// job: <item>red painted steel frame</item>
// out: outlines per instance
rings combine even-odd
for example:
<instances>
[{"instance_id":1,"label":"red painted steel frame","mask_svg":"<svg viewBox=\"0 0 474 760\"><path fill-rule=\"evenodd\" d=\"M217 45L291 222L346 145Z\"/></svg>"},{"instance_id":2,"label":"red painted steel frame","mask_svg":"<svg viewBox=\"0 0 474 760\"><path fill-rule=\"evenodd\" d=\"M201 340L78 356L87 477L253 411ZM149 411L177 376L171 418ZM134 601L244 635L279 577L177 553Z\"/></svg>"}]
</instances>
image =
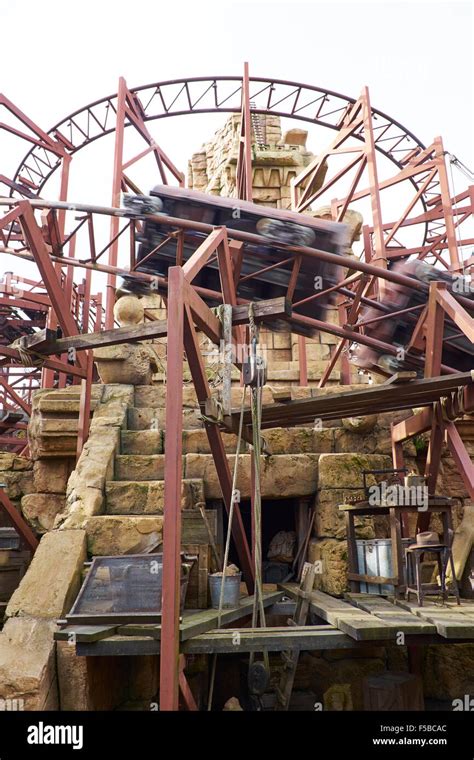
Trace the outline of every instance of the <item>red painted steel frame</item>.
<instances>
[{"instance_id":1,"label":"red painted steel frame","mask_svg":"<svg viewBox=\"0 0 474 760\"><path fill-rule=\"evenodd\" d=\"M11 524L17 531L25 545L34 553L38 545L38 540L18 510L12 503L1 487L0 488L0 502Z\"/></svg>"},{"instance_id":2,"label":"red painted steel frame","mask_svg":"<svg viewBox=\"0 0 474 760\"><path fill-rule=\"evenodd\" d=\"M163 573L162 622L160 656L160 710L177 710L179 705L179 628L180 606L181 544L182 439L183 371L184 311L184 272L179 266L169 270L167 311L168 315L168 330L166 408L165 499L165 514L163 534Z\"/></svg>"},{"instance_id":3,"label":"red painted steel frame","mask_svg":"<svg viewBox=\"0 0 474 760\"><path fill-rule=\"evenodd\" d=\"M393 355L396 349L356 331L361 305L375 305L388 280L426 291L427 287L386 269L390 259L411 256L430 260L456 273L473 260L461 261L460 247L474 241L461 238L460 227L473 212L474 187L451 198L443 142L437 137L427 148L400 124L372 107L367 87L356 100L325 90L290 82L250 77L247 63L242 77L197 78L130 89L121 77L117 93L67 117L47 134L3 95L0 102L21 125L0 125L31 147L12 180L2 175L0 179L17 197L0 222L0 250L36 262L40 280L16 290L9 275L0 293L0 310L6 307L10 326L22 329L61 325L63 336L114 327L113 311L116 276L125 272L118 267L119 243L125 233L130 238L130 270L135 270L135 233L140 224L131 219L121 228L119 211L94 207L82 211L74 231L65 233L70 164L75 153L95 140L115 131L112 206L118 206L121 191L140 192L126 173L134 163L152 154L162 182L167 183L166 170L183 186L184 177L153 139L146 125L149 121L173 115L222 111L241 113L237 174L237 196L252 199L252 113L286 116L333 129L337 134L328 147L296 179L292 186L293 207L300 212L350 176L350 189L331 202L332 218L342 220L350 204L368 197L373 219L364 228L364 258L346 266L359 272L352 280L338 283L340 325L300 316L294 304L294 319L303 324L341 337L319 385L324 385L341 355L344 382L350 380L343 348L353 339ZM163 626L161 644L160 709L178 710L179 689L189 710L196 707L184 675L184 659L179 657L179 597L180 593L182 380L184 348L201 406L210 395L194 327L220 339L220 326L200 297L210 296L225 303L244 303L237 295L245 241L259 242L244 234L228 239L227 231L182 220L167 220L171 231L178 229L178 265L182 263L182 246L187 229L206 232L207 238L185 265L170 268L168 281L159 278L160 292L168 294L168 372L166 421ZM426 473L431 490L435 488L442 440L446 440L467 489L473 499L474 468L455 426L455 418L474 407L467 390L461 410L457 399L448 398L392 428L394 466L403 464L402 441L420 432L431 431ZM428 304L418 316L412 339L412 361L430 377L450 370L441 364L444 323L449 322L473 341L472 303L461 297L454 298L439 282L431 286ZM39 369L19 367L20 354L14 346L0 346L0 377L5 409L28 413ZM51 387L57 372L61 388L69 375L81 385L79 452L87 436L93 363L90 352L80 353L72 365L65 356L44 358L42 384ZM231 498L231 477L218 426L205 422L205 426L227 508ZM414 190L399 218L389 223L382 219L382 192L403 182ZM218 257L222 292L213 294L190 284L212 254ZM44 194L45 182L58 167L61 171L59 199L64 205L42 203L41 225L35 220L36 194ZM248 584L252 588L252 559L238 509L233 533ZM289 256L296 259L287 294L291 302L302 256L314 255L331 262L331 255L288 246ZM124 160L125 129L132 125L147 145L137 156ZM104 324L100 294L91 296L92 271L108 274ZM406 227L424 228L422 243L407 249L396 237ZM104 214L111 218L108 244L98 251L95 218ZM396 174L380 181L376 157L383 155L391 161ZM76 243L80 229L89 231L86 258L76 259ZM300 384L308 384L304 338L299 338ZM336 157L347 155L346 167L324 176L323 168ZM17 318L15 310L28 308L42 315L38 323ZM14 421L8 437L15 449L22 444L14 435L23 423ZM85 269L85 279L77 286L72 275L79 268ZM233 328L234 342L243 344L244 328ZM146 282L153 278L139 273L131 275ZM378 320L393 318L382 311ZM229 96L228 83L236 89ZM116 119L107 119L109 109ZM99 260L107 254L107 265Z\"/></svg>"},{"instance_id":4,"label":"red painted steel frame","mask_svg":"<svg viewBox=\"0 0 474 760\"><path fill-rule=\"evenodd\" d=\"M464 412L473 412L474 405L465 392L465 401L460 406L457 398L446 398L443 407L441 402L437 402L433 408L428 407L399 424L392 426L392 446L394 466L399 467L403 465L402 442L430 430L430 435L425 470L429 493L435 493L441 459L443 442L446 442L457 467L470 498L474 498L474 465L455 425L455 419ZM455 300L447 290L445 282L433 282L430 286L430 291L427 310L420 318L425 328L425 377L434 377L440 374L445 318L450 317L462 332L474 342L474 320ZM429 529L429 515L419 512L417 530L421 531Z\"/></svg>"}]
</instances>

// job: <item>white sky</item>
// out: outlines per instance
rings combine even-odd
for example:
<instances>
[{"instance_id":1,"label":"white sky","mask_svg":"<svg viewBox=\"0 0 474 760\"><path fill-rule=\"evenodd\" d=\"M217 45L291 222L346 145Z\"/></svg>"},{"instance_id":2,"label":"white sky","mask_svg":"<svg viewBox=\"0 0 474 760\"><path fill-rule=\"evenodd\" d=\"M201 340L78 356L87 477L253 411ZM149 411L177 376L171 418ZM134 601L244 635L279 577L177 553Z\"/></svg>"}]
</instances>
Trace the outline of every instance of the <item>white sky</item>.
<instances>
[{"instance_id":1,"label":"white sky","mask_svg":"<svg viewBox=\"0 0 474 760\"><path fill-rule=\"evenodd\" d=\"M292 80L328 88L356 98L364 84L370 87L372 105L394 117L428 145L436 134L443 136L446 149L473 168L473 11L471 2L402 1L396 2L239 2L173 2L117 0L84 0L74 4L56 0L0 0L2 69L0 90L46 130L70 112L115 91L119 74L125 77L129 87L184 76L241 75L244 61L249 60L251 75ZM186 171L186 160L223 122L222 114L169 119L149 124L154 137L180 168ZM90 155L72 160L78 166L71 181L71 200L110 204L110 150L103 139L90 149ZM8 174L26 152L26 147L0 136L0 174ZM333 135L328 133L322 145L308 139L308 147L317 153ZM147 191L159 179L145 174L143 189ZM455 176L457 193L468 184L459 174ZM11 267L11 257L4 257L0 273ZM0 121L6 118L2 109Z\"/></svg>"}]
</instances>

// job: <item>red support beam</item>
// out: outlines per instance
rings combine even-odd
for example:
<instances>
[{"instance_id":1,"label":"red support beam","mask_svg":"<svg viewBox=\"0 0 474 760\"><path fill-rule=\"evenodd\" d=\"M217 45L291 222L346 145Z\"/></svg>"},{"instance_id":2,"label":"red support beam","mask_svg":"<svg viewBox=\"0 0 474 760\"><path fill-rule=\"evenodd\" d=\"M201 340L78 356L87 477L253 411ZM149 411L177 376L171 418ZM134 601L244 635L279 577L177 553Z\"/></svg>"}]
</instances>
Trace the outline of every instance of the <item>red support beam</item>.
<instances>
[{"instance_id":1,"label":"red support beam","mask_svg":"<svg viewBox=\"0 0 474 760\"><path fill-rule=\"evenodd\" d=\"M452 422L447 424L445 429L448 447L458 469L467 492L472 501L474 498L474 465L468 452L454 423Z\"/></svg>"},{"instance_id":2,"label":"red support beam","mask_svg":"<svg viewBox=\"0 0 474 760\"><path fill-rule=\"evenodd\" d=\"M16 530L24 542L34 554L39 542L29 526L24 519L19 511L15 507L1 486L0 487L0 503L4 510L10 523Z\"/></svg>"},{"instance_id":3,"label":"red support beam","mask_svg":"<svg viewBox=\"0 0 474 760\"><path fill-rule=\"evenodd\" d=\"M184 672L186 661L185 655L180 655L179 662L179 686L186 708L190 711L198 711L198 707L194 698L194 696L190 688L186 677Z\"/></svg>"},{"instance_id":4,"label":"red support beam","mask_svg":"<svg viewBox=\"0 0 474 760\"><path fill-rule=\"evenodd\" d=\"M249 88L249 69L247 61L244 65L244 73L242 83L242 93L241 116L239 147L236 174L237 197L242 200L252 201L252 166L251 143L252 138L251 129L250 99Z\"/></svg>"},{"instance_id":5,"label":"red support beam","mask_svg":"<svg viewBox=\"0 0 474 760\"><path fill-rule=\"evenodd\" d=\"M168 296L167 300L168 328L166 371L166 426L165 469L165 503L163 541L163 574L162 619L160 657L160 711L176 711L179 707L179 631L180 609L181 545L182 444L184 324L184 274L181 267L171 267L168 272Z\"/></svg>"},{"instance_id":6,"label":"red support beam","mask_svg":"<svg viewBox=\"0 0 474 760\"><path fill-rule=\"evenodd\" d=\"M446 283L442 282L431 282L430 288L426 318L425 323L426 327L425 370L425 377L429 378L439 375L441 371L441 364L443 343L444 325L444 312L438 301L438 291L444 291L446 288Z\"/></svg>"},{"instance_id":7,"label":"red support beam","mask_svg":"<svg viewBox=\"0 0 474 760\"><path fill-rule=\"evenodd\" d=\"M19 407L29 416L31 413L31 406L25 402L23 398L17 394L15 390L6 382L4 378L0 376L0 384L4 390L16 404Z\"/></svg>"},{"instance_id":8,"label":"red support beam","mask_svg":"<svg viewBox=\"0 0 474 760\"><path fill-rule=\"evenodd\" d=\"M197 338L192 319L192 312L186 303L185 310L185 319L184 340L187 357L199 404L203 406L211 394ZM232 478L220 430L217 425L203 420L215 465L225 506L229 513L232 497ZM240 567L249 592L253 594L254 580L254 572L251 557L251 553L246 536L239 505L235 503L232 532L239 558Z\"/></svg>"},{"instance_id":9,"label":"red support beam","mask_svg":"<svg viewBox=\"0 0 474 760\"><path fill-rule=\"evenodd\" d=\"M461 271L461 263L459 257L453 213L453 209L445 160L445 152L442 139L441 137L436 137L433 142L435 150L435 161L437 165L441 202L445 224L450 262L452 271Z\"/></svg>"},{"instance_id":10,"label":"red support beam","mask_svg":"<svg viewBox=\"0 0 474 760\"><path fill-rule=\"evenodd\" d=\"M77 324L71 313L71 305L67 300L57 274L50 258L49 252L42 236L41 231L35 219L33 209L27 201L20 201L21 215L19 220L34 257L50 299L52 307L62 328L64 336L68 337L79 332ZM78 355L78 364L85 370L85 359Z\"/></svg>"}]
</instances>

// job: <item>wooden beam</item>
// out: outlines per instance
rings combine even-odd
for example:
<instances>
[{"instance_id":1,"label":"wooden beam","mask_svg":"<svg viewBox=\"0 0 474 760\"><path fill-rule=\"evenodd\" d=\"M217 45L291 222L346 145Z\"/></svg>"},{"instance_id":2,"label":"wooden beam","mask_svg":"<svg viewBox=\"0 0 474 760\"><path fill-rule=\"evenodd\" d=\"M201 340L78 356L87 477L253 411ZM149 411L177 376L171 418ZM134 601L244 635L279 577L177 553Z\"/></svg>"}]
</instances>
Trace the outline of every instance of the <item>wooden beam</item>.
<instances>
[{"instance_id":1,"label":"wooden beam","mask_svg":"<svg viewBox=\"0 0 474 760\"><path fill-rule=\"evenodd\" d=\"M427 407L420 412L412 416L407 419L393 425L392 430L392 441L395 443L401 442L427 431L431 429L433 412L431 407Z\"/></svg>"},{"instance_id":2,"label":"wooden beam","mask_svg":"<svg viewBox=\"0 0 474 760\"><path fill-rule=\"evenodd\" d=\"M331 625L314 626L252 629L245 628L213 631L189 639L183 646L183 651L190 654L206 653L227 654L268 651L279 652L294 649L310 651L327 649L354 648L354 640Z\"/></svg>"},{"instance_id":3,"label":"wooden beam","mask_svg":"<svg viewBox=\"0 0 474 760\"><path fill-rule=\"evenodd\" d=\"M438 290L437 295L437 301L460 330L474 343L474 320L457 300L452 295L446 288Z\"/></svg>"},{"instance_id":4,"label":"wooden beam","mask_svg":"<svg viewBox=\"0 0 474 760\"><path fill-rule=\"evenodd\" d=\"M438 297L446 288L446 283L442 282L432 282L430 285L426 323L425 372L425 377L428 378L439 375L441 369L445 315L444 311L439 302Z\"/></svg>"},{"instance_id":5,"label":"wooden beam","mask_svg":"<svg viewBox=\"0 0 474 760\"><path fill-rule=\"evenodd\" d=\"M461 386L469 384L473 381L470 372L465 372L433 378L416 380L405 385L389 386L381 385L359 391L348 391L279 404L265 405L262 410L262 428L289 426L317 418L328 419L372 413L379 410L383 411L400 409L423 405L427 406L441 397L455 391ZM251 410L246 408L244 414L244 424L251 425ZM239 409L232 409L232 417L238 419Z\"/></svg>"},{"instance_id":6,"label":"wooden beam","mask_svg":"<svg viewBox=\"0 0 474 760\"><path fill-rule=\"evenodd\" d=\"M54 331L48 330L39 331L30 336L25 336L25 346L46 355L66 353L69 348L74 348L78 351L121 344L166 337L168 333L168 325L167 320L156 320L133 326L126 326L104 331L87 334L78 334L56 340ZM221 333L221 325L217 317L191 286L185 281L184 285L185 297L191 309L197 327L208 335L214 343L219 344ZM281 319L289 319L291 315L291 306L285 298L281 297L255 303L255 320L259 322L276 318ZM248 323L248 304L233 306L232 325L239 325ZM14 347L9 347L12 352L18 353ZM0 354L4 352L4 347L0 347Z\"/></svg>"},{"instance_id":7,"label":"wooden beam","mask_svg":"<svg viewBox=\"0 0 474 760\"><path fill-rule=\"evenodd\" d=\"M344 601L330 596L322 592L313 590L310 594L310 604L311 610L324 620L358 641L395 639L397 627L392 625L356 608ZM278 584L279 588L289 595L299 594L299 590L296 584Z\"/></svg>"},{"instance_id":8,"label":"wooden beam","mask_svg":"<svg viewBox=\"0 0 474 760\"><path fill-rule=\"evenodd\" d=\"M190 283L197 275L206 264L211 256L216 250L222 242L226 234L225 227L220 227L213 230L203 242L198 247L182 267L185 279Z\"/></svg>"}]
</instances>

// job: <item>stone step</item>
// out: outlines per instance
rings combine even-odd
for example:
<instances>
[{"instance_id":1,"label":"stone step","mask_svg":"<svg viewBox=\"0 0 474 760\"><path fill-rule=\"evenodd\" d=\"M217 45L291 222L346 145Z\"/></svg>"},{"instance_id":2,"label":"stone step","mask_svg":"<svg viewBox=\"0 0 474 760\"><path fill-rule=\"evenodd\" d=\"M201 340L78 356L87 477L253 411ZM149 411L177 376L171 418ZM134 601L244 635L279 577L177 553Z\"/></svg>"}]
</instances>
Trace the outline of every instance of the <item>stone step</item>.
<instances>
[{"instance_id":1,"label":"stone step","mask_svg":"<svg viewBox=\"0 0 474 760\"><path fill-rule=\"evenodd\" d=\"M134 404L137 409L147 408L152 409L166 408L166 385L162 383L150 386L135 386L135 399ZM183 408L197 408L198 404L197 397L193 385L191 384L183 387ZM238 386L232 388L232 406L239 406L242 398L243 388ZM267 404L272 403L273 399L272 390L270 386L264 386L263 391L263 403Z\"/></svg>"},{"instance_id":2,"label":"stone step","mask_svg":"<svg viewBox=\"0 0 474 760\"><path fill-rule=\"evenodd\" d=\"M203 429L193 429L189 430L183 430L182 439L182 454L195 453L209 454L211 451L206 431ZM226 453L235 454L237 446L237 437L231 433L222 433L222 439ZM243 452L249 450L245 441L242 441L241 450ZM166 431L163 431L163 450L165 450L166 444Z\"/></svg>"},{"instance_id":3,"label":"stone step","mask_svg":"<svg viewBox=\"0 0 474 760\"><path fill-rule=\"evenodd\" d=\"M159 480L138 481L107 481L106 486L106 514L124 515L151 514L162 514L164 510L164 480ZM182 509L194 509L199 502L204 502L204 481L198 478L193 479L182 479L182 494L181 505Z\"/></svg>"},{"instance_id":4,"label":"stone step","mask_svg":"<svg viewBox=\"0 0 474 760\"><path fill-rule=\"evenodd\" d=\"M164 469L165 459L164 455L130 455L119 455L115 457L114 479L118 481L155 481L164 479Z\"/></svg>"},{"instance_id":5,"label":"stone step","mask_svg":"<svg viewBox=\"0 0 474 760\"><path fill-rule=\"evenodd\" d=\"M267 429L261 434L267 443L269 453L276 455L312 453L321 454L332 453L391 454L390 430L381 429L362 434L348 430L343 427L332 427L317 429L310 427L278 428ZM166 430L144 430L142 431L121 431L121 455L147 456L166 453ZM206 431L202 429L183 430L182 439L182 454L210 454L211 450ZM237 444L237 438L234 434L221 433L226 453L235 455ZM416 454L412 441L404 443L404 455L413 458ZM250 451L247 443L242 441L241 453ZM468 440L466 444L469 452L469 446L474 447Z\"/></svg>"},{"instance_id":6,"label":"stone step","mask_svg":"<svg viewBox=\"0 0 474 760\"><path fill-rule=\"evenodd\" d=\"M127 429L131 431L154 430L160 430L165 427L166 411L164 408L143 407L129 407L127 417ZM200 412L199 408L183 408L183 429L196 429L204 427L200 418Z\"/></svg>"},{"instance_id":7,"label":"stone step","mask_svg":"<svg viewBox=\"0 0 474 760\"><path fill-rule=\"evenodd\" d=\"M316 490L318 461L320 455L314 453L273 455L266 457L262 456L262 496L269 499L290 498L314 494ZM163 481L164 477L165 455L120 455L115 458L114 481ZM182 457L182 472L184 478L204 480L205 500L223 498L212 454L188 453ZM250 498L250 454L244 453L240 459L237 487L241 493L241 498ZM227 454L230 471L233 472L235 455Z\"/></svg>"},{"instance_id":8,"label":"stone step","mask_svg":"<svg viewBox=\"0 0 474 760\"><path fill-rule=\"evenodd\" d=\"M277 428L267 429L262 432L262 436L267 443L268 449L271 454L331 453L335 451L335 429L327 429L317 430L313 428L297 427L293 428ZM195 429L193 430L183 430L183 454L197 453L202 454L210 454L211 450L205 429ZM222 437L226 453L235 454L237 446L237 435L223 432ZM249 448L246 442L242 440L241 453L248 452ZM166 451L166 431L163 431L163 451Z\"/></svg>"},{"instance_id":9,"label":"stone step","mask_svg":"<svg viewBox=\"0 0 474 760\"><path fill-rule=\"evenodd\" d=\"M106 514L86 518L83 525L86 532L88 553L94 556L133 554L141 554L161 545L163 532L164 516L151 514L141 515L114 515ZM208 544L209 540L207 529L199 511L195 509L182 511L182 545ZM208 509L207 518L212 531L216 536L216 512ZM66 531L56 531L55 533L66 533ZM152 553L149 561L153 560ZM69 531L70 534L78 531Z\"/></svg>"},{"instance_id":10,"label":"stone step","mask_svg":"<svg viewBox=\"0 0 474 760\"><path fill-rule=\"evenodd\" d=\"M160 430L151 430L127 431L121 431L121 454L128 455L138 455L163 454L163 432Z\"/></svg>"},{"instance_id":11,"label":"stone step","mask_svg":"<svg viewBox=\"0 0 474 760\"><path fill-rule=\"evenodd\" d=\"M162 541L163 523L163 515L100 515L87 518L84 525L86 531L88 554L95 556L133 554L139 554L150 550Z\"/></svg>"},{"instance_id":12,"label":"stone step","mask_svg":"<svg viewBox=\"0 0 474 760\"><path fill-rule=\"evenodd\" d=\"M165 408L166 404L166 384L157 384L149 386L136 386L134 395L135 399L134 404L137 409L146 408L152 409L161 408ZM197 398L193 385L183 386L183 406L193 408L198 406Z\"/></svg>"},{"instance_id":13,"label":"stone step","mask_svg":"<svg viewBox=\"0 0 474 760\"><path fill-rule=\"evenodd\" d=\"M294 498L313 495L316 491L319 454L290 454L262 456L261 463L261 488L262 498L273 499ZM184 474L186 478L203 478L205 486L205 495L207 500L222 498L219 481L212 455L208 454L185 454L184 459ZM241 499L249 499L251 494L251 454L244 454L240 456L237 481L237 488L240 492ZM230 472L234 470L235 455L227 455Z\"/></svg>"}]
</instances>

